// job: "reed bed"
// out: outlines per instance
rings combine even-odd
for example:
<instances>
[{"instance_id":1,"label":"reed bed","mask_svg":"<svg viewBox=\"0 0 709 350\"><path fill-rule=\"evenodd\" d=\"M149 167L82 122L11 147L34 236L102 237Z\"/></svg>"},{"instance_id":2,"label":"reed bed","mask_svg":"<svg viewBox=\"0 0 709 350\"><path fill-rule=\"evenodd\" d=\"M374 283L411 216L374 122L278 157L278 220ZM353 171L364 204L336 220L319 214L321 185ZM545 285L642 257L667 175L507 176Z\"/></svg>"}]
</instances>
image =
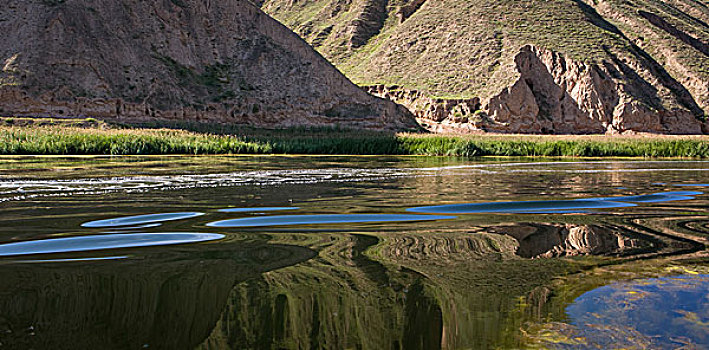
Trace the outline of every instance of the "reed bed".
<instances>
[{"instance_id":1,"label":"reed bed","mask_svg":"<svg viewBox=\"0 0 709 350\"><path fill-rule=\"evenodd\" d=\"M0 154L7 155L35 154L40 155L94 155L98 154L115 155L189 154L230 154L253 153L272 153L268 145L246 142L235 136L200 134L190 132L174 130L124 129L90 129L67 127L58 127L0 128Z\"/></svg>"},{"instance_id":2,"label":"reed bed","mask_svg":"<svg viewBox=\"0 0 709 350\"><path fill-rule=\"evenodd\" d=\"M551 156L574 157L681 157L702 158L709 157L709 138L705 137L657 136L637 136L633 137L613 136L566 136L504 135L448 136L421 136L411 134L399 136L407 149L413 154L428 154L464 156Z\"/></svg>"},{"instance_id":3,"label":"reed bed","mask_svg":"<svg viewBox=\"0 0 709 350\"><path fill-rule=\"evenodd\" d=\"M171 129L104 129L55 126L33 126L29 127L0 127L0 155L97 155L216 154L309 154L404 155L459 156L538 156L561 157L680 157L709 158L709 138L702 136L677 137L669 136L554 136L498 135L449 136L423 134L397 134L326 129L260 130L232 130L210 133Z\"/></svg>"}]
</instances>

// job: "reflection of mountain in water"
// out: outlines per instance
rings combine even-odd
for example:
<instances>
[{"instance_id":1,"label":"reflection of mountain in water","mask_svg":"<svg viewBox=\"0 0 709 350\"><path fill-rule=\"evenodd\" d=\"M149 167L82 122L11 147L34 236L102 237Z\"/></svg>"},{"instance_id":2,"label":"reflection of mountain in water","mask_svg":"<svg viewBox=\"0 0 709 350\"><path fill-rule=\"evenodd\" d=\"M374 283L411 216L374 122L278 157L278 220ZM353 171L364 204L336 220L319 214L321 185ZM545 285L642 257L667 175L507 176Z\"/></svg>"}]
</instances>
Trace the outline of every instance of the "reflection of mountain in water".
<instances>
[{"instance_id":1,"label":"reflection of mountain in water","mask_svg":"<svg viewBox=\"0 0 709 350\"><path fill-rule=\"evenodd\" d=\"M579 270L578 262L559 259L527 259L523 257L551 256L533 251L554 252L577 230L585 242L575 254L618 254L618 247L609 243L629 239L633 248L648 244L637 237L629 238L612 225L524 223L473 227L468 231L437 233L413 230L405 233L334 234L281 232L270 236L272 244L246 243L199 246L199 253L188 248L175 256L157 256L152 260L132 260L59 265L15 265L0 271L4 283L0 290L0 342L11 348L46 347L61 344L68 348L139 348L146 344L151 348L239 349L244 348L362 348L366 349L517 348L524 345L520 331L527 321L540 322L549 312L562 313L565 305L554 303L546 286L555 277ZM601 235L595 241L587 235Z\"/></svg>"},{"instance_id":2,"label":"reflection of mountain in water","mask_svg":"<svg viewBox=\"0 0 709 350\"><path fill-rule=\"evenodd\" d=\"M527 321L538 322L550 314L563 315L564 304L550 304L551 291L546 287L554 277L577 271L581 267L572 260L525 258L571 255L648 253L651 245L642 235L611 225L523 223L478 227L468 232L424 233L415 231L404 234L368 235L283 234L276 239L286 242L294 240L320 245L320 254L316 259L265 274L259 278L239 283L227 298L227 306L213 331L199 348L350 348L383 349L490 348L517 348L523 345L521 330Z\"/></svg>"},{"instance_id":3,"label":"reflection of mountain in water","mask_svg":"<svg viewBox=\"0 0 709 350\"><path fill-rule=\"evenodd\" d=\"M621 254L636 251L641 247L649 245L638 238L630 237L628 233L614 227L594 225L554 224L522 223L503 225L489 228L487 232L491 232L509 235L518 241L519 247L516 253L522 257L528 258L541 257L545 258L563 256L588 255L598 255Z\"/></svg>"},{"instance_id":4,"label":"reflection of mountain in water","mask_svg":"<svg viewBox=\"0 0 709 350\"><path fill-rule=\"evenodd\" d=\"M299 265L264 274L263 278L242 283L232 291L219 323L201 348L339 348L358 347L371 349L401 347L406 317L406 300L403 283L410 284L415 282L407 273L400 273L385 267L363 255L363 251L378 241L375 237L355 235L335 235L326 237L329 242L321 251L319 257ZM436 309L435 303L426 299L421 289L419 301L430 304L430 309ZM419 308L419 313L426 312L424 308Z\"/></svg>"},{"instance_id":5,"label":"reflection of mountain in water","mask_svg":"<svg viewBox=\"0 0 709 350\"><path fill-rule=\"evenodd\" d=\"M205 339L216 323L231 289L235 283L257 276L262 272L297 263L312 257L312 252L305 248L291 246L245 243L231 246L221 246L219 250L203 245L199 253L192 252L145 261L139 259L104 262L59 263L52 265L5 265L0 271L0 348L105 349L135 349L147 346L152 349L190 349Z\"/></svg>"},{"instance_id":6,"label":"reflection of mountain in water","mask_svg":"<svg viewBox=\"0 0 709 350\"><path fill-rule=\"evenodd\" d=\"M246 281L236 286L227 299L227 306L214 330L200 348L314 348L414 349L514 347L520 344L519 329L524 320L539 314L534 306L520 312L520 297L526 297L554 276L573 268L569 263L558 260L527 260L515 256L515 240L507 236L474 234L438 236L410 234L378 237L354 234L330 236L319 257L301 264L270 272L257 279Z\"/></svg>"}]
</instances>

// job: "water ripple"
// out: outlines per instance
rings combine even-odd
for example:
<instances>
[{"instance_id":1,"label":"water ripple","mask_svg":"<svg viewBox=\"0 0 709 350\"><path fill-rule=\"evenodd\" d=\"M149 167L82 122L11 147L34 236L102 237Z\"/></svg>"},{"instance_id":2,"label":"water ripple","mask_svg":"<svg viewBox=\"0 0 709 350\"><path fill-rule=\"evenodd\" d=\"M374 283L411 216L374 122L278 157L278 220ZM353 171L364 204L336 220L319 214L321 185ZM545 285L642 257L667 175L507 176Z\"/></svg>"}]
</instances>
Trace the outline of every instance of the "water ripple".
<instances>
[{"instance_id":1,"label":"water ripple","mask_svg":"<svg viewBox=\"0 0 709 350\"><path fill-rule=\"evenodd\" d=\"M219 209L218 212L231 213L252 213L272 211L281 211L294 210L301 209L298 207L245 207L243 208L231 208Z\"/></svg>"},{"instance_id":2,"label":"water ripple","mask_svg":"<svg viewBox=\"0 0 709 350\"><path fill-rule=\"evenodd\" d=\"M125 248L169 245L210 241L225 238L223 234L205 233L194 233L172 232L170 233L145 233L111 234L78 236L37 240L0 244L0 256L10 256L90 251L99 250Z\"/></svg>"},{"instance_id":3,"label":"water ripple","mask_svg":"<svg viewBox=\"0 0 709 350\"><path fill-rule=\"evenodd\" d=\"M451 216L426 215L387 214L319 214L315 215L288 215L244 218L218 221L209 223L206 226L215 227L260 227L271 226L302 225L337 224L350 223L400 222L442 220L447 219L454 219L457 217Z\"/></svg>"},{"instance_id":4,"label":"water ripple","mask_svg":"<svg viewBox=\"0 0 709 350\"><path fill-rule=\"evenodd\" d=\"M65 196L85 194L101 194L122 191L128 193L137 193L158 190L172 190L190 188L229 187L246 185L265 186L287 184L308 184L328 182L345 182L378 181L404 177L421 177L447 175L493 174L516 173L590 173L667 172L707 172L708 168L654 168L650 167L636 168L624 168L624 163L612 162L531 162L529 163L496 163L418 168L335 168L249 171L215 174L180 175L133 176L61 180L36 180L4 178L0 177L0 201L12 201L51 196ZM638 165L670 165L674 162L650 161L634 161ZM610 168L598 169L598 165L605 165ZM565 169L556 166L573 167ZM705 163L699 161L685 163Z\"/></svg>"},{"instance_id":5,"label":"water ripple","mask_svg":"<svg viewBox=\"0 0 709 350\"><path fill-rule=\"evenodd\" d=\"M173 213L169 213L153 214L130 216L85 222L81 225L82 227L93 228L116 227L131 226L177 220L192 218L204 215L204 213L196 212L177 212Z\"/></svg>"},{"instance_id":6,"label":"water ripple","mask_svg":"<svg viewBox=\"0 0 709 350\"><path fill-rule=\"evenodd\" d=\"M609 197L568 200L548 200L526 201L467 203L431 206L417 207L406 209L410 212L444 214L465 214L488 213L516 213L520 214L543 213L585 213L587 209L603 209L633 207L638 205L634 203L658 203L662 202L694 199L694 196L703 194L703 192L691 191L677 191L673 192L666 192L644 195Z\"/></svg>"}]
</instances>

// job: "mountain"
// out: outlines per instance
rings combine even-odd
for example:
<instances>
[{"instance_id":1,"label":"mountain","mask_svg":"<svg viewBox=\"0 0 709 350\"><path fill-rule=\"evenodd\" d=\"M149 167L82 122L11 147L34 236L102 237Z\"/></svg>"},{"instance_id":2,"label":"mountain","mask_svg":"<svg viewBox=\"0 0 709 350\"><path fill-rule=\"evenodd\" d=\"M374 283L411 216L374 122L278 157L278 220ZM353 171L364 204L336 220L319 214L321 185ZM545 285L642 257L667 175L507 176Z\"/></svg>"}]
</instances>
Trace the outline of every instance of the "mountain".
<instances>
[{"instance_id":1,"label":"mountain","mask_svg":"<svg viewBox=\"0 0 709 350\"><path fill-rule=\"evenodd\" d=\"M709 109L709 1L699 0L319 0L313 1L263 0L259 5L268 13L298 33L357 84L373 93L406 105L431 130L524 132L533 133L621 133L630 131L660 133L692 134L709 132L706 116Z\"/></svg>"},{"instance_id":2,"label":"mountain","mask_svg":"<svg viewBox=\"0 0 709 350\"><path fill-rule=\"evenodd\" d=\"M244 124L269 127L308 126L337 126L378 129L402 129L417 126L407 110L388 101L369 95L353 84L303 40L247 0L202 1L198 0L6 0L0 10L0 115L8 116L95 117L126 122L165 120L181 120Z\"/></svg>"}]
</instances>

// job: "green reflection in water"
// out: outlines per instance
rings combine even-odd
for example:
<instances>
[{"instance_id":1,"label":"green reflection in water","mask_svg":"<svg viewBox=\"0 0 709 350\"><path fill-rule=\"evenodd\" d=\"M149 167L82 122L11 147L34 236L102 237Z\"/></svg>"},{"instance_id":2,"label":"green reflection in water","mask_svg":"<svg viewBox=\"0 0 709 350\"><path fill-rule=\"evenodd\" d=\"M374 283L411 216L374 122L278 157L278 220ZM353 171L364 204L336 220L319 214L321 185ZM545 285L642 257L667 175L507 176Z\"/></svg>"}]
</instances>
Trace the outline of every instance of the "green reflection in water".
<instances>
[{"instance_id":1,"label":"green reflection in water","mask_svg":"<svg viewBox=\"0 0 709 350\"><path fill-rule=\"evenodd\" d=\"M217 249L212 246L199 249L147 254L140 259L130 258L113 261L95 261L1 265L0 273L0 343L9 349L22 348L87 349L96 348L119 349L135 348L186 349L194 347L207 337L217 322L228 295L234 285L267 271L294 264L312 257L314 253L306 248L250 242L233 242Z\"/></svg>"}]
</instances>

